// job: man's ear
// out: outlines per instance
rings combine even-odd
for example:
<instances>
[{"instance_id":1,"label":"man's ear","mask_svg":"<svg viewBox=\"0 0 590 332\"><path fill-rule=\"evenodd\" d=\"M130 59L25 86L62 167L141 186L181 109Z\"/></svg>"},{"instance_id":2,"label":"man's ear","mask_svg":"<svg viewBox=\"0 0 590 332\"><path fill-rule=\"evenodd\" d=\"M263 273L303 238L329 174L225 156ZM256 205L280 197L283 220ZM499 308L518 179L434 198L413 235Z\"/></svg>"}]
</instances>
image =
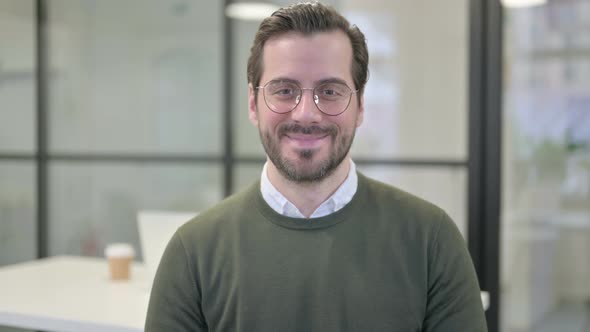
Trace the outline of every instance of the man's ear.
<instances>
[{"instance_id":1,"label":"man's ear","mask_svg":"<svg viewBox=\"0 0 590 332\"><path fill-rule=\"evenodd\" d=\"M361 95L360 98L360 102L357 114L356 125L357 129L361 125L364 119L364 95Z\"/></svg>"},{"instance_id":2,"label":"man's ear","mask_svg":"<svg viewBox=\"0 0 590 332\"><path fill-rule=\"evenodd\" d=\"M254 89L252 83L249 83L248 88L249 86L248 99L248 116L250 121L254 126L258 127L258 118L256 102L256 97L257 89Z\"/></svg>"}]
</instances>

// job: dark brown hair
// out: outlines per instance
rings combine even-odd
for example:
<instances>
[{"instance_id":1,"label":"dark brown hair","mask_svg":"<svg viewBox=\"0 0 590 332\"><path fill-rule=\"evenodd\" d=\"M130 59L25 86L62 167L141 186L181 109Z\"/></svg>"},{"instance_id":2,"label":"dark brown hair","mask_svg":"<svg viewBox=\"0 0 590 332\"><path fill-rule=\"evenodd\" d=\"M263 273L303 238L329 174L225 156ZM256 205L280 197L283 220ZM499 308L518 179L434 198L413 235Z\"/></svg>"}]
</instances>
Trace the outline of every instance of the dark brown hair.
<instances>
[{"instance_id":1,"label":"dark brown hair","mask_svg":"<svg viewBox=\"0 0 590 332\"><path fill-rule=\"evenodd\" d=\"M263 49L267 40L278 35L290 32L296 32L308 35L319 32L328 32L338 30L345 32L349 38L352 46L353 54L351 69L355 89L359 89L359 94L362 95L368 76L368 51L364 34L333 8L317 2L304 2L281 8L262 21L256 34L248 61L247 70L248 82L255 87L259 85L263 68Z\"/></svg>"}]
</instances>

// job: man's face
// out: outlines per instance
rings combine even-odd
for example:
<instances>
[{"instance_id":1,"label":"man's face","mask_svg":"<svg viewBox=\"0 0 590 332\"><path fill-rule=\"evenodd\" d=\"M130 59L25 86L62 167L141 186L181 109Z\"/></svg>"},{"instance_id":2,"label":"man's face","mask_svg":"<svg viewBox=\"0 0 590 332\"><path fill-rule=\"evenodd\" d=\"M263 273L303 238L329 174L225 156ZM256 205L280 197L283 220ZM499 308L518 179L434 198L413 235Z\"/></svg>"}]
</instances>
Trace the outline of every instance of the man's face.
<instances>
[{"instance_id":1,"label":"man's face","mask_svg":"<svg viewBox=\"0 0 590 332\"><path fill-rule=\"evenodd\" d=\"M345 112L336 116L330 116L322 113L315 105L312 90L302 90L301 100L295 109L288 113L278 114L270 110L265 102L262 89L257 89L250 84L249 91L249 117L252 123L258 127L262 143L270 160L283 176L289 180L300 183L320 181L333 172L347 156L357 128L363 121L363 98L354 93ZM343 31L332 31L312 34L308 37L298 33L287 33L268 40L265 44L263 54L263 71L259 85L263 86L268 82L274 80L290 80L296 82L303 88L313 88L323 81L330 80L339 80L345 82L351 90L355 89L351 73L352 49L348 36Z\"/></svg>"}]
</instances>

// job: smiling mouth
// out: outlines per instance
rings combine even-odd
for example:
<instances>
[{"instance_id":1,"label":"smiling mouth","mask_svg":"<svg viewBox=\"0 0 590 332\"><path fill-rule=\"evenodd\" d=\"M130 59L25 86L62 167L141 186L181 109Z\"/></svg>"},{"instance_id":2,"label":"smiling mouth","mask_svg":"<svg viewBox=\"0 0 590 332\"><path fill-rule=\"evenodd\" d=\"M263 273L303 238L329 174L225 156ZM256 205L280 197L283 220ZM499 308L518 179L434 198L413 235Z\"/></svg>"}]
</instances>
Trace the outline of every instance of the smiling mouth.
<instances>
[{"instance_id":1,"label":"smiling mouth","mask_svg":"<svg viewBox=\"0 0 590 332\"><path fill-rule=\"evenodd\" d=\"M280 127L278 131L279 136L287 135L292 137L303 136L308 136L323 137L327 135L335 135L337 129L333 126L321 127L317 125L307 126L303 126L299 124L295 123L285 124Z\"/></svg>"},{"instance_id":2,"label":"smiling mouth","mask_svg":"<svg viewBox=\"0 0 590 332\"><path fill-rule=\"evenodd\" d=\"M337 130L335 126L330 126L322 127L318 125L304 126L297 123L292 123L288 124L285 124L279 128L278 133L279 138L292 147L297 150L304 149L310 149L314 150L320 148L326 142L325 138L335 137L337 133Z\"/></svg>"},{"instance_id":3,"label":"smiling mouth","mask_svg":"<svg viewBox=\"0 0 590 332\"><path fill-rule=\"evenodd\" d=\"M286 134L285 136L292 140L303 141L315 141L320 140L329 136L329 134L324 134L320 135L314 134Z\"/></svg>"},{"instance_id":4,"label":"smiling mouth","mask_svg":"<svg viewBox=\"0 0 590 332\"><path fill-rule=\"evenodd\" d=\"M286 143L290 145L296 149L296 150L301 149L310 149L314 150L320 148L326 138L330 137L330 135L325 133L320 135L316 134L304 134L294 133L292 134L287 134L283 137L287 139Z\"/></svg>"}]
</instances>

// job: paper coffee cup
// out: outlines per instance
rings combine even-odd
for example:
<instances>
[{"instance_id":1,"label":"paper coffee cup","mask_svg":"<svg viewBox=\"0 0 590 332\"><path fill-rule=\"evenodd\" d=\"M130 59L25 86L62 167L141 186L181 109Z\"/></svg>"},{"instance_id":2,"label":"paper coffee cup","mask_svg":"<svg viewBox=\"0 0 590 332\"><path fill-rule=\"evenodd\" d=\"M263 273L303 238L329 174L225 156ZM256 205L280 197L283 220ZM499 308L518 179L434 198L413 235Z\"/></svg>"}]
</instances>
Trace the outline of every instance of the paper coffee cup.
<instances>
[{"instance_id":1,"label":"paper coffee cup","mask_svg":"<svg viewBox=\"0 0 590 332\"><path fill-rule=\"evenodd\" d=\"M132 261L135 256L135 252L133 248L130 244L124 243L116 243L110 244L105 248L105 255L108 261L110 273L111 280L128 280L130 277L130 269Z\"/></svg>"}]
</instances>

